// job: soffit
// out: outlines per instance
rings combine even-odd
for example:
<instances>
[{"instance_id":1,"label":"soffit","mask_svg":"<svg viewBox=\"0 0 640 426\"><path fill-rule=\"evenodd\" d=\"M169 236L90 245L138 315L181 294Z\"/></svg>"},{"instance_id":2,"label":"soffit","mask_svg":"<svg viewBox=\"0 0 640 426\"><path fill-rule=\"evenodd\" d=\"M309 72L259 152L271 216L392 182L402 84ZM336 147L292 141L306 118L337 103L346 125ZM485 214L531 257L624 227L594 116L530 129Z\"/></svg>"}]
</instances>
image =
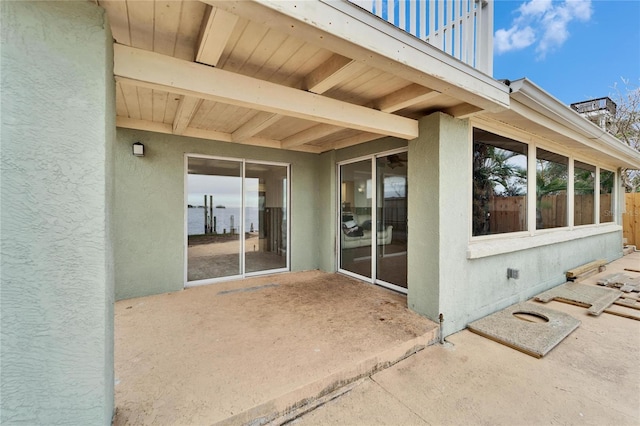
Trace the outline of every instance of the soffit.
<instances>
[{"instance_id":1,"label":"soffit","mask_svg":"<svg viewBox=\"0 0 640 426\"><path fill-rule=\"evenodd\" d=\"M444 61L455 65L440 64L439 73L450 68L460 75L470 75L467 86L473 86L473 90L458 87L423 70L408 67L393 59L377 57L364 47L341 39L328 42L334 35L308 24L301 24L294 30L287 29L293 18L264 7L258 2L219 2L177 1L115 1L97 0L98 4L106 9L115 42L116 108L117 126L231 142L313 152L320 152L361 143L388 135L409 139L417 136L417 119L435 111L443 111L457 117L466 117L487 109L501 111L508 102L502 99L502 88L496 88L493 81L451 58ZM411 36L395 28L397 37L389 42L420 49L416 54L441 61L444 54L434 54L418 40L401 41ZM359 26L379 36L380 31L373 25L357 21ZM385 35L392 30L384 26Z\"/></svg>"}]
</instances>

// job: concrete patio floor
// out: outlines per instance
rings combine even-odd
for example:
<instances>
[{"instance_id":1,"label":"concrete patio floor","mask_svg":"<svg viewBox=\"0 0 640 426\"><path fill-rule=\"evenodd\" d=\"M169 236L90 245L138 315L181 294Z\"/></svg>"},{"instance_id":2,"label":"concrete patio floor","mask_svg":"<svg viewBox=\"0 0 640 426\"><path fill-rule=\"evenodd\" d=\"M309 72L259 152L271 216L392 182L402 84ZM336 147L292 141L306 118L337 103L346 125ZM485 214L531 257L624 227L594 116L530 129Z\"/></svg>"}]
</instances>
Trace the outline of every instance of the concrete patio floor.
<instances>
[{"instance_id":1,"label":"concrete patio floor","mask_svg":"<svg viewBox=\"0 0 640 426\"><path fill-rule=\"evenodd\" d=\"M640 425L640 321L604 313L597 317L586 314L588 309L554 301L542 306L570 314L582 322L578 328L543 358L538 359L465 330L447 337L445 345L433 345L400 363L351 385L349 391L293 421L296 426L321 425L536 425L562 424L599 425ZM640 253L635 252L609 264L606 271L584 280L583 284L595 285L598 279L609 274L622 272L633 278L640 275L623 268L640 269ZM613 305L612 310L640 317L640 311Z\"/></svg>"},{"instance_id":2,"label":"concrete patio floor","mask_svg":"<svg viewBox=\"0 0 640 426\"><path fill-rule=\"evenodd\" d=\"M299 406L333 392L338 388L394 364L437 340L438 328L436 324L408 310L405 296L340 275L310 271L259 277L204 286L173 293L119 301L115 308L115 425L134 424L178 425L225 424L242 424L258 419L265 422L287 413Z\"/></svg>"}]
</instances>

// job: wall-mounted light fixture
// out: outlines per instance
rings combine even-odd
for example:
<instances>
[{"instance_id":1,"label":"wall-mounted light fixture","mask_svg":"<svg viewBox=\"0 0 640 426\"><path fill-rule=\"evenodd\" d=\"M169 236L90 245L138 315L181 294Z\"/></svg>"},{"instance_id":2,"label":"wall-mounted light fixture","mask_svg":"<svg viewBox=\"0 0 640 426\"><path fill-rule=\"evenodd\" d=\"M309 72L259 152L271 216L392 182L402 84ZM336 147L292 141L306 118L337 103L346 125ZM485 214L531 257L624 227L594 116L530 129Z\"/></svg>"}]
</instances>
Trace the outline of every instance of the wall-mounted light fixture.
<instances>
[{"instance_id":1,"label":"wall-mounted light fixture","mask_svg":"<svg viewBox=\"0 0 640 426\"><path fill-rule=\"evenodd\" d=\"M144 146L142 143L138 142L137 142L132 145L132 151L134 156L144 156Z\"/></svg>"}]
</instances>

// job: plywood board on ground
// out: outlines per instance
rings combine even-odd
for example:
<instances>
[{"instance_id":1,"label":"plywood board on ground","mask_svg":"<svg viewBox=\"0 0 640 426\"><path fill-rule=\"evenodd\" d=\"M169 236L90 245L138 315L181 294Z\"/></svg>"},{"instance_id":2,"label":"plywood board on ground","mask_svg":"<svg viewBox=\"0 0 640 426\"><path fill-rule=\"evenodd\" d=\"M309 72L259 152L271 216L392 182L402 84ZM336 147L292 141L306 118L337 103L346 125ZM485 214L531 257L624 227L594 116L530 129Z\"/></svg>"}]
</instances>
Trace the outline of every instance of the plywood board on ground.
<instances>
[{"instance_id":1,"label":"plywood board on ground","mask_svg":"<svg viewBox=\"0 0 640 426\"><path fill-rule=\"evenodd\" d=\"M614 289L576 283L568 282L535 296L535 300L546 303L552 300L556 300L581 306L588 307L588 313L592 315L599 315L615 301L621 296L621 292Z\"/></svg>"},{"instance_id":2,"label":"plywood board on ground","mask_svg":"<svg viewBox=\"0 0 640 426\"><path fill-rule=\"evenodd\" d=\"M468 325L468 330L535 357L540 358L545 355L580 325L580 321L567 314L531 303L524 302L509 307L472 323ZM532 322L524 320L513 314L522 314L522 313L545 319L545 322Z\"/></svg>"}]
</instances>

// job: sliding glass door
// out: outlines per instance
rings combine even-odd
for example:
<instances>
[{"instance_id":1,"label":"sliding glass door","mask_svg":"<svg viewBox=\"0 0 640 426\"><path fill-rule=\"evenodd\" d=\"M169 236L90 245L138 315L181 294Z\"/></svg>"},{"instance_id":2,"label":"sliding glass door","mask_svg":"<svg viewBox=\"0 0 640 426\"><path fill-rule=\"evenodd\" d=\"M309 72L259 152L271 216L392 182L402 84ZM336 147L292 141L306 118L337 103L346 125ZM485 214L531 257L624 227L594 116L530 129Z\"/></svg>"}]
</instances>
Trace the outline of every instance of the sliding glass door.
<instances>
[{"instance_id":1,"label":"sliding glass door","mask_svg":"<svg viewBox=\"0 0 640 426\"><path fill-rule=\"evenodd\" d=\"M284 270L288 269L288 166L199 156L187 156L186 191L186 285L204 284L220 279Z\"/></svg>"},{"instance_id":2,"label":"sliding glass door","mask_svg":"<svg viewBox=\"0 0 640 426\"><path fill-rule=\"evenodd\" d=\"M340 182L340 229L339 270L343 272L405 293L407 286L407 174L408 155L407 151L397 151L339 164Z\"/></svg>"}]
</instances>

